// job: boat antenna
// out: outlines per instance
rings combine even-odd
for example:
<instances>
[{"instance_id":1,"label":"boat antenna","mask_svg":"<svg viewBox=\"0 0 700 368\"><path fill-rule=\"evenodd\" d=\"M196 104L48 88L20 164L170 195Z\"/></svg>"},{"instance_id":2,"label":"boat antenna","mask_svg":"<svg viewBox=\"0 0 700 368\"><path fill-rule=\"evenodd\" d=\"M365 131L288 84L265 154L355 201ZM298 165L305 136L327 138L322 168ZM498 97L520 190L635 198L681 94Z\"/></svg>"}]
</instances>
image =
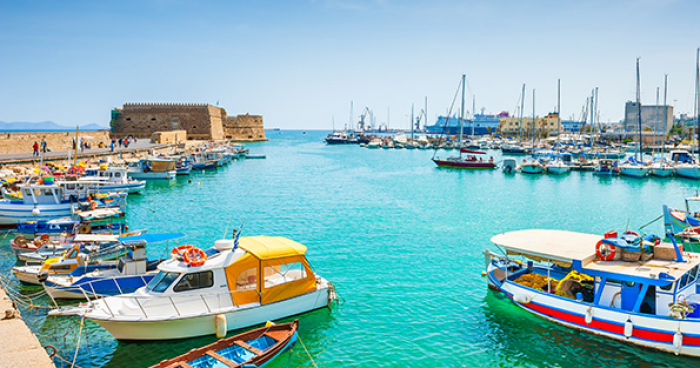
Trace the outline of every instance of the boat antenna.
<instances>
[{"instance_id":1,"label":"boat antenna","mask_svg":"<svg viewBox=\"0 0 700 368\"><path fill-rule=\"evenodd\" d=\"M533 112L532 131L532 157L534 161L535 155L535 89L533 89Z\"/></svg>"},{"instance_id":2,"label":"boat antenna","mask_svg":"<svg viewBox=\"0 0 700 368\"><path fill-rule=\"evenodd\" d=\"M222 237L222 239L225 239L226 237L227 232L228 234L228 228L233 218L233 216L232 214L228 222L227 223L224 233Z\"/></svg>"}]
</instances>

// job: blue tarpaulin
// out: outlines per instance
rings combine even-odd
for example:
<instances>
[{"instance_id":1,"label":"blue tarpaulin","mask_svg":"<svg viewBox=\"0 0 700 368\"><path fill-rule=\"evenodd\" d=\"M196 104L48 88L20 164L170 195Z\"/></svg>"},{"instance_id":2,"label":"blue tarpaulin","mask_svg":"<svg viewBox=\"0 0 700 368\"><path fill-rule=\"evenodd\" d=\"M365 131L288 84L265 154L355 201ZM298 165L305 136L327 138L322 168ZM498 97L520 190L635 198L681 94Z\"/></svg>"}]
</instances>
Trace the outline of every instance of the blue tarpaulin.
<instances>
[{"instance_id":1,"label":"blue tarpaulin","mask_svg":"<svg viewBox=\"0 0 700 368\"><path fill-rule=\"evenodd\" d=\"M140 242L153 243L166 241L173 240L184 237L186 234L176 233L170 233L168 234L147 234L125 237L119 239L121 243L134 242Z\"/></svg>"}]
</instances>

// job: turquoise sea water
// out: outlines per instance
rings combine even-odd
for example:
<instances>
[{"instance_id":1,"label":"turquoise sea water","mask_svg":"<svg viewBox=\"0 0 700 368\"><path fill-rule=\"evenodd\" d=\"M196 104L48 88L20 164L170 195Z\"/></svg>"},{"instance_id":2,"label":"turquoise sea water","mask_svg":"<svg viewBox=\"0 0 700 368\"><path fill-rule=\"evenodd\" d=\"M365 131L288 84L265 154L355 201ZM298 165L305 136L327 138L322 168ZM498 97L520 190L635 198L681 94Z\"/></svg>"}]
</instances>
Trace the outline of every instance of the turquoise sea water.
<instances>
[{"instance_id":1,"label":"turquoise sea water","mask_svg":"<svg viewBox=\"0 0 700 368\"><path fill-rule=\"evenodd\" d=\"M131 228L149 227L151 233L186 232L185 241L205 248L224 235L224 229L245 222L243 235L282 235L308 245L307 256L315 271L335 284L344 300L330 310L320 310L300 316L300 338L319 367L553 367L686 366L698 364L700 360L651 351L561 327L524 311L489 290L480 274L484 267L483 248L493 248L488 239L500 232L530 228L552 228L604 234L607 230L635 229L661 215L661 204L681 207L686 196L694 194L700 183L679 178L663 179L610 178L575 172L565 176L506 175L499 171L438 170L430 159L433 151L368 149L352 146L327 146L321 141L328 132L268 131L269 142L247 145L253 153L266 153L267 160L243 160L214 171L198 173L167 183L148 183L144 196L130 196L127 220ZM214 336L169 342L119 343L97 325L86 320L76 364L82 367L145 367L216 340ZM79 318L47 317L44 312L23 311L24 318L43 344L54 344L63 356L73 360L80 322ZM270 367L314 367L300 343L291 352L278 358ZM14 262L9 255L8 236L1 244L0 270L6 276ZM658 234L664 232L661 220L646 229ZM152 257L162 255L163 246L148 249ZM43 297L35 303L49 305L50 301ZM25 288L20 290L27 295L38 290ZM492 151L496 161L500 159L498 151Z\"/></svg>"}]
</instances>

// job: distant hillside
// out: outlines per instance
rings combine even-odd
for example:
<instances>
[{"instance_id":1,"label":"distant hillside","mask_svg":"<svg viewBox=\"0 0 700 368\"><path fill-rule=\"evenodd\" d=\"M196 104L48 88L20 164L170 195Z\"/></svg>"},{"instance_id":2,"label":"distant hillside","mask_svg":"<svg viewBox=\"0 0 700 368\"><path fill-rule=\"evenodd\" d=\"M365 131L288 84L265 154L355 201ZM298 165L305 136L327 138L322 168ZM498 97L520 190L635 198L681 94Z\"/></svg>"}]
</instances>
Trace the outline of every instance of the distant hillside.
<instances>
[{"instance_id":1,"label":"distant hillside","mask_svg":"<svg viewBox=\"0 0 700 368\"><path fill-rule=\"evenodd\" d=\"M51 121L37 122L4 122L0 121L0 131L70 131L75 130L75 126L67 126L59 125ZM95 130L108 129L108 127L95 124L89 124L84 126L80 126L80 130Z\"/></svg>"}]
</instances>

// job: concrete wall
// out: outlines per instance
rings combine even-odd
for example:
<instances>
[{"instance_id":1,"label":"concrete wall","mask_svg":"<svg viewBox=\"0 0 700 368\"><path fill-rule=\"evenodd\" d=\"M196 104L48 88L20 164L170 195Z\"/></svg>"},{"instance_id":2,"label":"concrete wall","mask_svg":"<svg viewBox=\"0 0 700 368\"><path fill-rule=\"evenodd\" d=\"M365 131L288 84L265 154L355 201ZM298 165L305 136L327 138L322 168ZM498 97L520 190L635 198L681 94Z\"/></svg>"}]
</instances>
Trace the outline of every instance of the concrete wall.
<instances>
[{"instance_id":1,"label":"concrete wall","mask_svg":"<svg viewBox=\"0 0 700 368\"><path fill-rule=\"evenodd\" d=\"M266 139L262 116L246 114L244 115L239 115L235 117L228 117L225 121L224 125L225 131L225 138L236 141L266 141Z\"/></svg>"},{"instance_id":2,"label":"concrete wall","mask_svg":"<svg viewBox=\"0 0 700 368\"><path fill-rule=\"evenodd\" d=\"M668 133L672 127L673 121L673 106L643 105L641 107L642 129L647 128L651 128L658 132ZM639 107L636 102L628 101L625 106L625 118L624 123L625 129L629 132L634 132L639 130Z\"/></svg>"},{"instance_id":3,"label":"concrete wall","mask_svg":"<svg viewBox=\"0 0 700 368\"><path fill-rule=\"evenodd\" d=\"M41 143L42 139L46 139L47 147L53 151L59 151L73 149L73 140L75 137L75 132L32 132L30 133L0 133L0 154L24 153L33 151L32 146L34 142ZM79 135L82 139L88 142L90 146L95 147L102 141L108 147L110 142L109 131L98 131L80 132Z\"/></svg>"},{"instance_id":4,"label":"concrete wall","mask_svg":"<svg viewBox=\"0 0 700 368\"><path fill-rule=\"evenodd\" d=\"M179 130L175 131L154 132L151 136L151 142L160 144L171 143L178 143L183 142L187 140L187 132L184 130Z\"/></svg>"}]
</instances>

